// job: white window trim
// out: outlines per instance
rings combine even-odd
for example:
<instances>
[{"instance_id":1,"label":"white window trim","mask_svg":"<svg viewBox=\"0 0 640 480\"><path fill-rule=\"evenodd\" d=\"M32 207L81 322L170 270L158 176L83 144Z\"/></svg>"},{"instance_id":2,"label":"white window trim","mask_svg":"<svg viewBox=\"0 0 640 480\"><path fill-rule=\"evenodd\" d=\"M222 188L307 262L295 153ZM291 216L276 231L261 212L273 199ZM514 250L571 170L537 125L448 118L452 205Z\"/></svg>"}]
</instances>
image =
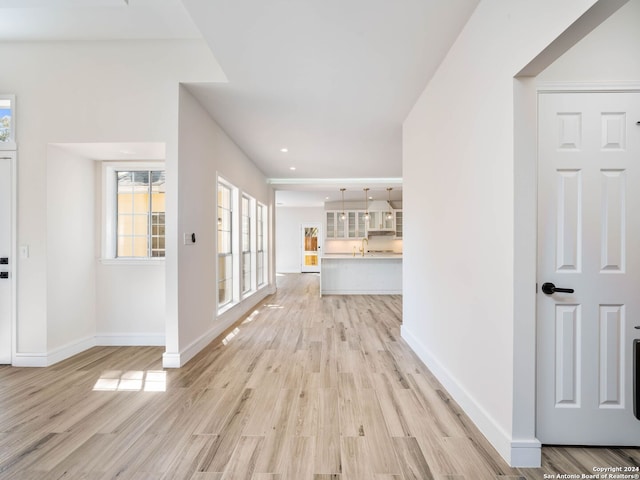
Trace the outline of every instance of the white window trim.
<instances>
[{"instance_id":1,"label":"white window trim","mask_svg":"<svg viewBox=\"0 0 640 480\"><path fill-rule=\"evenodd\" d=\"M263 255L262 278L257 278L257 264L256 267L256 286L259 291L268 284L267 278L268 266L267 268L268 258L268 209L266 205L261 202L257 202L256 211L256 225L257 223L257 212L259 208L262 208L262 253ZM257 254L259 250L257 243L257 224L256 227L256 263L257 261Z\"/></svg>"},{"instance_id":2,"label":"white window trim","mask_svg":"<svg viewBox=\"0 0 640 480\"><path fill-rule=\"evenodd\" d=\"M231 241L232 275L232 295L230 301L221 305L219 302L218 287L219 257L217 253L218 249L217 240L218 238L217 231L215 236L216 246L216 299L217 315L219 316L235 307L242 299L240 291L241 289L241 273L240 269L241 247L240 225L241 219L238 213L240 210L240 195L238 187L221 176L217 176L215 203L215 214L217 217L218 207L218 185L221 184L230 190L231 222Z\"/></svg>"},{"instance_id":3,"label":"white window trim","mask_svg":"<svg viewBox=\"0 0 640 480\"><path fill-rule=\"evenodd\" d=\"M116 218L117 204L115 192L116 185L115 176L115 172L119 170L165 170L165 163L154 161L103 161L102 166L102 234L101 256L100 263L106 265L164 265L165 261L165 257L133 258L128 258L116 257Z\"/></svg>"},{"instance_id":4,"label":"white window trim","mask_svg":"<svg viewBox=\"0 0 640 480\"><path fill-rule=\"evenodd\" d=\"M0 151L13 151L17 150L16 135L16 108L15 95L11 95L1 94L0 99L5 100L9 100L11 104L11 119L10 128L11 136L9 141L4 142L0 142Z\"/></svg>"}]
</instances>

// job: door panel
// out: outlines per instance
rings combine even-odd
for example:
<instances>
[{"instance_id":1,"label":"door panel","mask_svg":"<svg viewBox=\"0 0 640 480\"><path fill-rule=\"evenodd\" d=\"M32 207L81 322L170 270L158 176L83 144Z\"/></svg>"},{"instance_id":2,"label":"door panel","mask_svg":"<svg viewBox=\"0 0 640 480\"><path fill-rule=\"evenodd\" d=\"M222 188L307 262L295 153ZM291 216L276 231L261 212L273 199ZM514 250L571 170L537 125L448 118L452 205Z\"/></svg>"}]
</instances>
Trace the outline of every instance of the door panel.
<instances>
[{"instance_id":1,"label":"door panel","mask_svg":"<svg viewBox=\"0 0 640 480\"><path fill-rule=\"evenodd\" d=\"M302 236L301 240L302 244L302 257L301 272L319 272L320 270L319 260L320 242L320 224L303 224L301 228Z\"/></svg>"},{"instance_id":2,"label":"door panel","mask_svg":"<svg viewBox=\"0 0 640 480\"><path fill-rule=\"evenodd\" d=\"M544 443L555 444L610 445L640 445L640 422L634 416L633 343L640 335L640 301L640 124L640 93L560 93L539 95L538 264L538 286L548 282L575 291L546 294L539 290L537 304L538 366L537 395L537 436Z\"/></svg>"},{"instance_id":3,"label":"door panel","mask_svg":"<svg viewBox=\"0 0 640 480\"><path fill-rule=\"evenodd\" d=\"M13 175L12 171L13 153L9 154L0 151L0 258L5 260L0 260L0 363L5 364L11 363L12 355L12 320L13 298L13 282L12 273L15 260L12 256L12 200Z\"/></svg>"}]
</instances>

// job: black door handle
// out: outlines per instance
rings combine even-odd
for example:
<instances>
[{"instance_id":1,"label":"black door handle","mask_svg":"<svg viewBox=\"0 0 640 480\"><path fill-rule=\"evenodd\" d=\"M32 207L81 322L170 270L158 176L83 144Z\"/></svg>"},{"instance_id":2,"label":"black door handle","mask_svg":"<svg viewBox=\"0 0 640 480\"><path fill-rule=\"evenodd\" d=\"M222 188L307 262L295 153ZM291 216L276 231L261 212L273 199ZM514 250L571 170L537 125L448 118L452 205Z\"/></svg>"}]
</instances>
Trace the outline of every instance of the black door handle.
<instances>
[{"instance_id":1,"label":"black door handle","mask_svg":"<svg viewBox=\"0 0 640 480\"><path fill-rule=\"evenodd\" d=\"M574 293L574 289L564 288L554 287L556 286L552 283L548 283L548 282L542 285L542 292L548 295L556 292L567 293Z\"/></svg>"}]
</instances>

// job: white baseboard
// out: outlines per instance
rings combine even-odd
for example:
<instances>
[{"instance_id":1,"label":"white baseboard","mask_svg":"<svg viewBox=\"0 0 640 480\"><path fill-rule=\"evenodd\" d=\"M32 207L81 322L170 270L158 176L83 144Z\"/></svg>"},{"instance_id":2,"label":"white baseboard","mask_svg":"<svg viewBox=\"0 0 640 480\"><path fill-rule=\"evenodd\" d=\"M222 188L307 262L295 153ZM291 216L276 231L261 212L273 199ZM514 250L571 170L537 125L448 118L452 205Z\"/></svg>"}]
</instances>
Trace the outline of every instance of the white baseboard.
<instances>
[{"instance_id":1,"label":"white baseboard","mask_svg":"<svg viewBox=\"0 0 640 480\"><path fill-rule=\"evenodd\" d=\"M437 378L446 390L459 405L501 456L513 467L539 467L541 463L541 444L536 438L514 440L476 400L464 387L430 352L404 325L401 329L401 336L429 369Z\"/></svg>"},{"instance_id":2,"label":"white baseboard","mask_svg":"<svg viewBox=\"0 0 640 480\"><path fill-rule=\"evenodd\" d=\"M260 290L250 297L231 308L222 315L216 319L216 325L179 352L165 352L163 355L163 368L180 368L184 365L227 329L256 307L264 299L276 291L275 286L269 286Z\"/></svg>"},{"instance_id":3,"label":"white baseboard","mask_svg":"<svg viewBox=\"0 0 640 480\"><path fill-rule=\"evenodd\" d=\"M95 337L88 337L54 349L46 353L16 353L12 363L16 367L47 367L73 356L95 346Z\"/></svg>"},{"instance_id":4,"label":"white baseboard","mask_svg":"<svg viewBox=\"0 0 640 480\"><path fill-rule=\"evenodd\" d=\"M101 333L96 335L96 345L101 346L165 346L165 335L156 333Z\"/></svg>"},{"instance_id":5,"label":"white baseboard","mask_svg":"<svg viewBox=\"0 0 640 480\"><path fill-rule=\"evenodd\" d=\"M99 334L99 335L88 337L57 348L45 353L16 353L12 363L13 367L48 367L73 356L95 346L165 346L165 338L163 334Z\"/></svg>"}]
</instances>

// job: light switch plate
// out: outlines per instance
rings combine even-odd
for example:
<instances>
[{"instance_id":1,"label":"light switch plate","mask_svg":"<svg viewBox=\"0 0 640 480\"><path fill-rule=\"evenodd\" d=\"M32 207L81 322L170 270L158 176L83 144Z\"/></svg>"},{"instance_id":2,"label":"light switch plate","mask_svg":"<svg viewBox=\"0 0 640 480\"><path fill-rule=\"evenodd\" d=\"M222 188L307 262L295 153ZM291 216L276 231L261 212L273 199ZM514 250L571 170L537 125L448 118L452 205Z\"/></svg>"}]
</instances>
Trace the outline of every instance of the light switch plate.
<instances>
[{"instance_id":1,"label":"light switch plate","mask_svg":"<svg viewBox=\"0 0 640 480\"><path fill-rule=\"evenodd\" d=\"M184 241L184 245L192 245L196 242L194 240L195 234L191 233L184 233L183 235Z\"/></svg>"}]
</instances>

